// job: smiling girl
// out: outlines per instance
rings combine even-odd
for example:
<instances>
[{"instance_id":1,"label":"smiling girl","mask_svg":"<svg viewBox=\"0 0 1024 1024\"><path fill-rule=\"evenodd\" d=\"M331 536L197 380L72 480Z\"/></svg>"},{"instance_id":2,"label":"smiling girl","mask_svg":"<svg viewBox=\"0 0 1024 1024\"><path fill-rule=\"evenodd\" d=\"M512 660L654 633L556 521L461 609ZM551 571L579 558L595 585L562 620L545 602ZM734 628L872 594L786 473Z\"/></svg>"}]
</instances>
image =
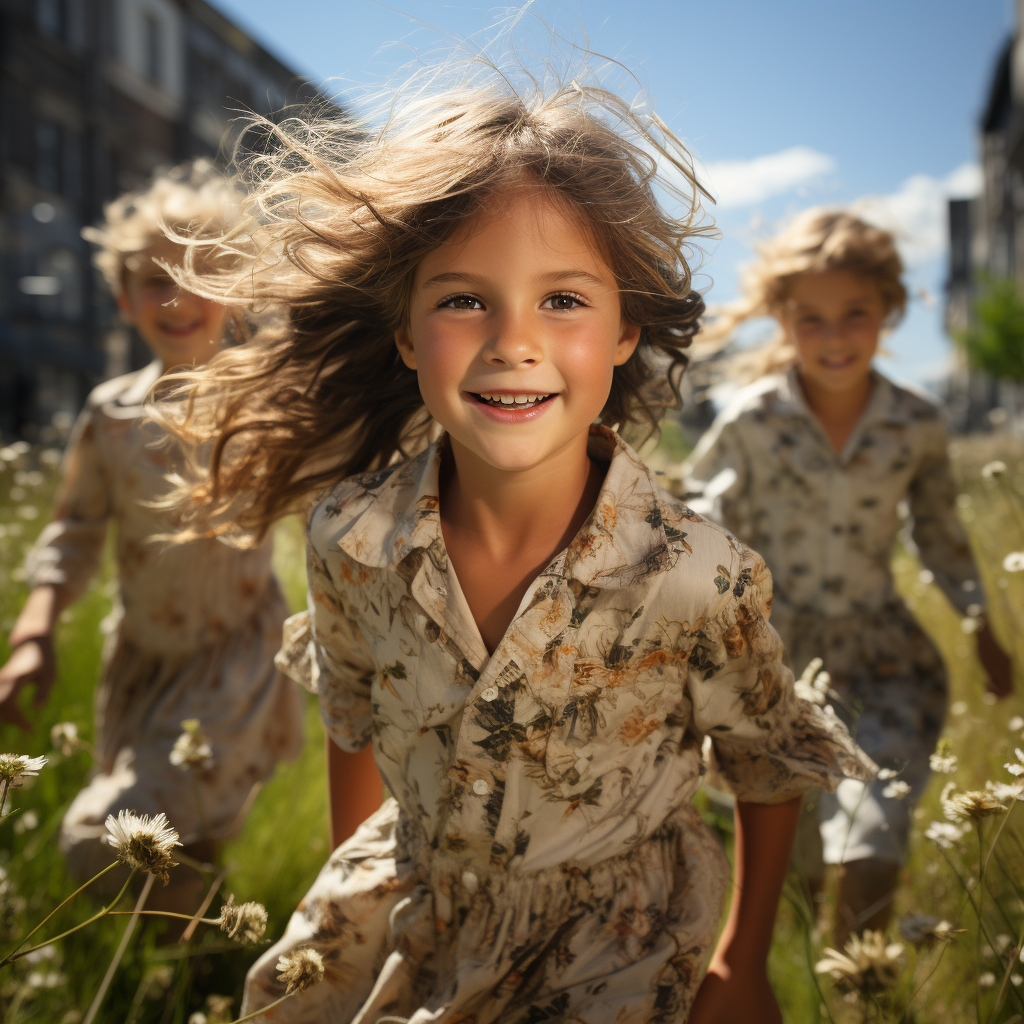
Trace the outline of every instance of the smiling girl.
<instances>
[{"instance_id":1,"label":"smiling girl","mask_svg":"<svg viewBox=\"0 0 1024 1024\"><path fill-rule=\"evenodd\" d=\"M16 700L21 687L35 681L37 709L45 703L56 675L52 635L61 611L85 590L101 563L109 523L116 524L116 560L119 595L106 648L104 674L96 699L96 774L73 801L63 821L60 840L73 873L89 877L111 861L104 819L121 810L166 814L193 856L210 859L219 841L239 828L251 792L271 774L278 759L294 757L301 744L301 710L293 684L273 668L286 608L271 568L271 543L242 551L208 539L169 548L155 542L173 523L151 504L168 492L167 474L179 466L158 429L143 421L149 388L171 367L202 364L222 346L229 308L178 288L165 267L181 261L184 249L164 237L163 228L223 233L239 216L239 195L210 165L200 164L157 176L148 188L108 205L104 225L85 234L99 248L96 259L126 320L135 327L155 356L149 367L99 384L86 401L67 450L57 511L28 556L30 594L10 636L12 655L0 672L0 719L28 726ZM187 772L169 762L172 750L186 720L198 719L212 751L207 762ZM150 904L192 910L199 874L173 875L171 887L154 893Z\"/></svg>"},{"instance_id":2,"label":"smiling girl","mask_svg":"<svg viewBox=\"0 0 1024 1024\"><path fill-rule=\"evenodd\" d=\"M763 355L764 375L731 400L683 467L684 487L695 504L763 554L775 581L773 618L797 674L819 656L830 676L836 712L855 728L858 744L880 765L911 786L905 798L883 778L867 784L851 779L816 800L822 849L806 858L814 889L820 886L821 862L843 865L836 922L840 946L848 931L883 927L889 916L899 868L905 859L912 812L929 779L929 762L945 717L947 686L942 660L896 593L889 563L902 524L898 508L906 502L920 559L961 614L981 617L976 639L992 692L1002 698L1013 688L1009 662L981 615L984 599L971 553L954 509L955 494L942 416L932 401L889 380L872 365L883 331L897 323L906 303L901 261L891 235L847 213L810 209L764 247L745 281L744 298L712 328L721 336L752 317L774 316L780 331Z\"/></svg>"},{"instance_id":3,"label":"smiling girl","mask_svg":"<svg viewBox=\"0 0 1024 1024\"><path fill-rule=\"evenodd\" d=\"M187 382L196 411L216 394L215 415L196 414L176 428L197 442L213 440L212 470L192 491L194 530L225 520L256 531L319 491L309 523L309 613L289 621L280 663L318 693L335 764L341 753L371 746L392 798L332 855L279 942L249 972L245 1011L268 1007L267 1021L594 1022L767 1022L781 1019L765 975L767 952L801 791L872 771L842 727L796 697L777 637L766 621L772 584L758 556L671 498L613 428L655 422L676 384L703 304L691 288L686 252L697 232L692 220L668 217L654 198L660 167L690 175L688 155L659 122L605 92L573 84L523 96L492 84L394 102L386 127L293 123L259 163L253 204L263 218L243 271L198 280L205 294L261 305L268 319L250 346L223 353ZM726 875L723 854L690 802L702 776L702 743L707 736L740 800L736 899L713 961ZM289 998L275 969L280 955L308 945L324 958L324 983Z\"/></svg>"}]
</instances>

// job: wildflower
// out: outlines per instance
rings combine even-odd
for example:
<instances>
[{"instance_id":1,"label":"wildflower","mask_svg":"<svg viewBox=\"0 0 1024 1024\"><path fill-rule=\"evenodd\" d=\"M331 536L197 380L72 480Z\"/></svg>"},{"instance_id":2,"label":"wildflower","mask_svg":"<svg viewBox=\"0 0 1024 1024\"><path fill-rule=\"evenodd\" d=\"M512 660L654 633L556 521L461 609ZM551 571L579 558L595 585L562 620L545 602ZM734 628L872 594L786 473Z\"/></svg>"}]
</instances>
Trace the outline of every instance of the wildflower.
<instances>
[{"instance_id":1,"label":"wildflower","mask_svg":"<svg viewBox=\"0 0 1024 1024\"><path fill-rule=\"evenodd\" d=\"M30 989L35 990L46 990L58 988L67 984L68 980L67 976L58 972L46 972L34 971L29 973L25 981L25 985Z\"/></svg>"},{"instance_id":2,"label":"wildflower","mask_svg":"<svg viewBox=\"0 0 1024 1024\"><path fill-rule=\"evenodd\" d=\"M1024 978L1019 974L1015 973L1011 975L1010 981L1015 987L1020 986Z\"/></svg>"},{"instance_id":3,"label":"wildflower","mask_svg":"<svg viewBox=\"0 0 1024 1024\"><path fill-rule=\"evenodd\" d=\"M902 965L899 958L905 946L899 943L887 943L883 932L867 930L862 936L852 935L841 953L831 948L824 949L824 958L815 965L815 972L828 973L841 987L866 993L877 992L890 987L895 983Z\"/></svg>"},{"instance_id":4,"label":"wildflower","mask_svg":"<svg viewBox=\"0 0 1024 1024\"><path fill-rule=\"evenodd\" d=\"M289 995L303 991L320 982L324 975L324 965L320 953L309 947L297 948L291 955L282 955L278 960L277 969L280 973L280 980L286 984L286 994Z\"/></svg>"},{"instance_id":5,"label":"wildflower","mask_svg":"<svg viewBox=\"0 0 1024 1024\"><path fill-rule=\"evenodd\" d=\"M1024 779L1014 784L1007 784L999 782L994 782L990 780L985 783L986 791L992 795L997 800L1004 802L1024 799Z\"/></svg>"},{"instance_id":6,"label":"wildflower","mask_svg":"<svg viewBox=\"0 0 1024 1024\"><path fill-rule=\"evenodd\" d=\"M822 658L814 658L807 666L800 677L795 683L795 689L799 697L810 702L821 706L826 703L828 692L831 685L831 678L829 673L821 670L823 663Z\"/></svg>"},{"instance_id":7,"label":"wildflower","mask_svg":"<svg viewBox=\"0 0 1024 1024\"><path fill-rule=\"evenodd\" d=\"M900 920L898 927L901 936L909 942L916 946L932 943L936 941L947 942L952 942L957 934L963 934L967 929L954 929L950 922L928 915L917 914L907 916Z\"/></svg>"},{"instance_id":8,"label":"wildflower","mask_svg":"<svg viewBox=\"0 0 1024 1024\"><path fill-rule=\"evenodd\" d=\"M1012 573L1024 570L1024 551L1018 551L1007 554L1003 560L1002 567L1005 572Z\"/></svg>"},{"instance_id":9,"label":"wildflower","mask_svg":"<svg viewBox=\"0 0 1024 1024\"><path fill-rule=\"evenodd\" d=\"M1001 460L995 460L985 465L981 471L983 477L987 479L995 479L1004 475L1007 470L1006 464Z\"/></svg>"},{"instance_id":10,"label":"wildflower","mask_svg":"<svg viewBox=\"0 0 1024 1024\"><path fill-rule=\"evenodd\" d=\"M263 936L266 930L268 919L267 911L263 905L255 902L247 902L235 905L234 896L230 895L227 902L222 906L219 924L221 929L228 937L237 941L243 945L255 945Z\"/></svg>"},{"instance_id":11,"label":"wildflower","mask_svg":"<svg viewBox=\"0 0 1024 1024\"><path fill-rule=\"evenodd\" d=\"M897 778L898 772L892 769L887 768L883 768L878 771L877 776L879 780L884 781Z\"/></svg>"},{"instance_id":12,"label":"wildflower","mask_svg":"<svg viewBox=\"0 0 1024 1024\"><path fill-rule=\"evenodd\" d=\"M882 790L882 796L891 799L902 800L911 790L910 785L901 780L894 780Z\"/></svg>"},{"instance_id":13,"label":"wildflower","mask_svg":"<svg viewBox=\"0 0 1024 1024\"><path fill-rule=\"evenodd\" d=\"M234 1016L231 1012L233 1004L233 999L227 996L212 994L206 998L207 1018L209 1024L229 1024Z\"/></svg>"},{"instance_id":14,"label":"wildflower","mask_svg":"<svg viewBox=\"0 0 1024 1024\"><path fill-rule=\"evenodd\" d=\"M1017 762L1009 762L1005 764L1005 768L1013 775L1019 777L1024 775L1024 752L1019 747L1014 749L1018 760Z\"/></svg>"},{"instance_id":15,"label":"wildflower","mask_svg":"<svg viewBox=\"0 0 1024 1024\"><path fill-rule=\"evenodd\" d=\"M30 505L17 507L16 514L20 517L26 520L32 520L37 519L40 513L37 507Z\"/></svg>"},{"instance_id":16,"label":"wildflower","mask_svg":"<svg viewBox=\"0 0 1024 1024\"><path fill-rule=\"evenodd\" d=\"M931 755L929 761L931 770L937 773L952 774L957 770L957 757L953 752L952 744L948 738L943 738L939 742L935 751Z\"/></svg>"},{"instance_id":17,"label":"wildflower","mask_svg":"<svg viewBox=\"0 0 1024 1024\"><path fill-rule=\"evenodd\" d=\"M1018 715L1011 718L1008 723L1008 728L1012 731L1019 731L1024 729L1024 717Z\"/></svg>"},{"instance_id":18,"label":"wildflower","mask_svg":"<svg viewBox=\"0 0 1024 1024\"><path fill-rule=\"evenodd\" d=\"M213 768L213 754L209 739L202 730L199 719L189 719L181 722L183 732L177 739L169 756L171 764L186 771L200 767L206 769Z\"/></svg>"},{"instance_id":19,"label":"wildflower","mask_svg":"<svg viewBox=\"0 0 1024 1024\"><path fill-rule=\"evenodd\" d=\"M31 809L24 812L14 823L14 830L15 834L23 834L24 832L33 830L38 827L39 819L37 812Z\"/></svg>"},{"instance_id":20,"label":"wildflower","mask_svg":"<svg viewBox=\"0 0 1024 1024\"><path fill-rule=\"evenodd\" d=\"M48 763L48 759L44 757L31 758L25 755L7 754L0 754L0 781L6 782L10 788L20 788L25 778L38 776L40 769Z\"/></svg>"},{"instance_id":21,"label":"wildflower","mask_svg":"<svg viewBox=\"0 0 1024 1024\"><path fill-rule=\"evenodd\" d=\"M966 830L961 826L945 822L933 821L924 832L925 837L933 841L942 849L952 849L963 836Z\"/></svg>"},{"instance_id":22,"label":"wildflower","mask_svg":"<svg viewBox=\"0 0 1024 1024\"><path fill-rule=\"evenodd\" d=\"M152 873L167 884L169 869L177 865L171 858L173 847L181 845L178 833L170 827L165 814L161 813L152 818L122 810L116 818L109 814L105 823L109 833L107 842L117 850L117 859L131 868Z\"/></svg>"},{"instance_id":23,"label":"wildflower","mask_svg":"<svg viewBox=\"0 0 1024 1024\"><path fill-rule=\"evenodd\" d=\"M54 725L51 729L50 734L51 744L60 751L63 756L67 757L74 753L81 745L76 724L72 722L62 722Z\"/></svg>"},{"instance_id":24,"label":"wildflower","mask_svg":"<svg viewBox=\"0 0 1024 1024\"><path fill-rule=\"evenodd\" d=\"M942 795L941 801L945 815L951 821L958 822L969 818L977 820L1004 813L1007 809L1005 803L990 792L977 790L951 794L952 784L948 784Z\"/></svg>"},{"instance_id":25,"label":"wildflower","mask_svg":"<svg viewBox=\"0 0 1024 1024\"><path fill-rule=\"evenodd\" d=\"M995 975L992 971L987 971L978 976L978 985L982 988L986 988L994 986L996 979Z\"/></svg>"}]
</instances>

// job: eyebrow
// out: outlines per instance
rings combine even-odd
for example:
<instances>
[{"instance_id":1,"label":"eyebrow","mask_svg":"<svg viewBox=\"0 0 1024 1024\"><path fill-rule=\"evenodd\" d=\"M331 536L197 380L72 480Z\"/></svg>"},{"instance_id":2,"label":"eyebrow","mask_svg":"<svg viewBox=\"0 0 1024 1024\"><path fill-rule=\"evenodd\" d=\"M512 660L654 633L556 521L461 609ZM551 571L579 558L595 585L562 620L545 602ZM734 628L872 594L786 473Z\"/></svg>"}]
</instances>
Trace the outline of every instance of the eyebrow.
<instances>
[{"instance_id":1,"label":"eyebrow","mask_svg":"<svg viewBox=\"0 0 1024 1024\"><path fill-rule=\"evenodd\" d=\"M546 284L557 284L565 281L574 280L580 281L593 285L603 286L606 282L600 278L584 270L575 268L558 271L554 271L541 276L540 281ZM451 271L438 274L422 283L421 287L427 287L432 285L461 282L479 285L485 283L485 279L469 272Z\"/></svg>"}]
</instances>

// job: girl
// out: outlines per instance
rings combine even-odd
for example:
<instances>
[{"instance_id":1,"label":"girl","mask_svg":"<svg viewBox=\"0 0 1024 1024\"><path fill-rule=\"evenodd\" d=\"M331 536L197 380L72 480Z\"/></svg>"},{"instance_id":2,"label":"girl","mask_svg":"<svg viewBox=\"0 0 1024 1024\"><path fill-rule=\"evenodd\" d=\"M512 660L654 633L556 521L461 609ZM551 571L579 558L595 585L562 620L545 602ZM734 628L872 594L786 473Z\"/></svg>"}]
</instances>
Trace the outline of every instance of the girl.
<instances>
[{"instance_id":1,"label":"girl","mask_svg":"<svg viewBox=\"0 0 1024 1024\"><path fill-rule=\"evenodd\" d=\"M850 722L855 707L857 743L883 768L899 771L912 790L904 800L886 797L886 781L842 783L835 795L820 794L817 810L825 864L843 864L837 918L839 943L850 929L883 927L889 916L899 867L905 858L911 813L929 778L929 762L946 714L946 678L939 655L896 594L889 562L900 526L900 502L909 508L912 536L924 564L962 615L980 615L983 597L971 553L954 511L955 488L950 471L945 430L939 410L925 396L894 384L871 365L883 330L898 321L906 303L901 261L891 235L849 214L816 209L805 212L765 247L744 282L744 298L712 327L720 337L753 316L774 316L780 333L764 354L764 376L734 397L682 468L685 491L704 496L693 503L764 554L776 584L773 619L798 674L817 656L830 674L836 712ZM991 691L1002 698L1012 687L1009 663L983 619L975 635ZM820 853L807 866L817 889L820 860Z\"/></svg>"},{"instance_id":2,"label":"girl","mask_svg":"<svg viewBox=\"0 0 1024 1024\"><path fill-rule=\"evenodd\" d=\"M28 559L31 593L9 639L14 653L0 673L0 716L28 726L15 701L20 686L36 681L38 708L47 698L56 673L51 635L61 611L85 589L98 567L110 521L117 525L116 556L120 596L106 650L103 678L96 699L97 773L73 801L62 823L61 843L74 873L88 877L112 860L103 821L123 808L149 814L164 811L192 853L209 859L215 842L239 827L252 790L270 775L278 759L295 757L301 745L301 709L294 686L272 665L287 609L271 569L271 542L244 552L211 540L165 549L153 542L172 525L151 504L167 492L166 474L175 466L172 452L155 444L162 434L143 422L148 391L168 368L182 364L201 365L217 350L225 331L228 308L177 288L164 266L181 260L182 248L164 238L162 227L223 232L239 217L238 193L205 162L156 177L148 188L109 204L102 228L85 233L99 248L96 259L126 320L135 327L156 358L147 368L100 384L88 398L65 457L63 486L54 520L45 528ZM198 719L211 747L187 773L168 759L187 719ZM201 880L195 875L178 895L160 893L165 902L186 902L185 890Z\"/></svg>"},{"instance_id":3,"label":"girl","mask_svg":"<svg viewBox=\"0 0 1024 1024\"><path fill-rule=\"evenodd\" d=\"M325 981L269 1010L267 1020L319 1022L678 1021L687 1017L713 954L725 881L722 853L690 803L702 775L702 743L708 738L740 800L737 899L691 1021L779 1021L764 967L801 790L873 770L838 723L797 698L768 614L771 581L758 556L669 497L612 426L658 421L659 380L676 386L703 302L691 290L685 251L698 229L665 214L656 201L657 162L690 176L688 155L655 118L577 82L525 98L489 84L396 103L384 130L322 124L276 131L277 148L259 161L254 205L264 219L243 272L205 277L204 294L267 304L280 312L250 346L226 352L190 380L195 409L216 393L216 408L177 427L194 441L214 438L211 476L193 491L195 525L228 517L257 532L316 488L328 490L309 519L310 612L289 621L281 662L319 695L325 723L339 750L372 746L392 798L333 854L279 942L250 971L245 1012L269 1005L285 993L274 967L283 952L311 945L326 963ZM442 434L415 458L404 454L435 423Z\"/></svg>"}]
</instances>

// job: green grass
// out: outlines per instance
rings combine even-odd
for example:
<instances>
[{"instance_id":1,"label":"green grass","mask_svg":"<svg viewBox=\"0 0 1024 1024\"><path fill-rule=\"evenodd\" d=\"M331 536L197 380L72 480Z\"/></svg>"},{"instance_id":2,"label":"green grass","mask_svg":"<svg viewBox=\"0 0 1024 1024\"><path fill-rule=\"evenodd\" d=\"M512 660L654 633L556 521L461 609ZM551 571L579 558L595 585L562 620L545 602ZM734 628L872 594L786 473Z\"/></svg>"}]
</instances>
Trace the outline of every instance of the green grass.
<instances>
[{"instance_id":1,"label":"green grass","mask_svg":"<svg viewBox=\"0 0 1024 1024\"><path fill-rule=\"evenodd\" d=\"M92 695L99 673L102 620L111 608L110 556L99 579L64 617L58 637L59 678L48 706L39 713L32 734L0 727L0 750L51 757L33 787L13 794L19 813L0 825L0 942L5 950L72 890L56 842L62 812L89 774L89 757L82 752L65 759L50 749L49 730L57 721L74 720L85 740L92 739ZM269 916L268 936L276 937L327 856L327 823L323 736L313 698L309 700L306 749L295 763L281 767L259 795L242 834L223 851L230 872L221 893L265 903ZM184 1024L212 992L234 997L236 1011L244 975L256 952L225 947L218 934L205 933L191 949L158 946L156 929L145 928L129 948L98 1020L144 1024ZM988 779L1009 780L1003 766L1021 740L1006 727L1011 716L1024 714L1020 696L995 707L982 701L982 674L959 618L934 586L920 580L920 566L903 551L894 562L900 588L942 651L949 666L954 707L947 730L961 761L955 780L961 788L978 788ZM1024 525L1002 486L982 479L981 465L998 456L1010 464L1014 479L1024 485L1024 448L1006 439L958 442L954 460L962 483L962 510L983 570L996 630L1024 665L1024 644L1018 624L1024 619L1024 573L1007 574L999 567L1008 551L1024 549ZM125 918L103 920L60 944L52 958L0 970L0 1018L8 1024L71 1024L82 1019L125 927ZM826 943L821 927L808 933L796 898L781 905L769 970L788 1023L858 1021L862 1012L821 981L829 1009L825 1009L810 968ZM23 583L10 577L45 520L55 482L53 470L42 465L43 479L17 485L10 465L0 475L0 634L5 637L27 593ZM951 1024L975 1020L975 978L997 965L967 934L952 946L914 1002L908 1021ZM962 887L933 844L917 835L898 897L897 915L923 911L973 928ZM986 912L993 935L1007 934L1024 919L1019 880L1024 878L1024 859L1007 834L999 845L1008 875L995 867ZM292 607L301 607L305 598L302 528L292 520L278 528L276 564ZM85 895L47 926L46 935L76 923L101 906ZM936 778L920 807L919 830L942 815L938 797L945 778ZM664 466L676 461L686 449L671 429L658 455ZM909 996L914 953L907 947L903 999ZM52 989L37 984L49 969L64 979ZM978 859L968 849L953 859L965 871ZM924 953L918 982L938 954ZM982 991L983 1012L994 1000L994 988ZM993 1021L1008 1021L1013 1011L1012 1001ZM23 519L18 509L39 509L35 519ZM32 453L19 471L32 470L37 453ZM26 494L12 499L9 492L19 486ZM15 537L7 532L11 523L22 528ZM0 638L0 659L8 653Z\"/></svg>"}]
</instances>

